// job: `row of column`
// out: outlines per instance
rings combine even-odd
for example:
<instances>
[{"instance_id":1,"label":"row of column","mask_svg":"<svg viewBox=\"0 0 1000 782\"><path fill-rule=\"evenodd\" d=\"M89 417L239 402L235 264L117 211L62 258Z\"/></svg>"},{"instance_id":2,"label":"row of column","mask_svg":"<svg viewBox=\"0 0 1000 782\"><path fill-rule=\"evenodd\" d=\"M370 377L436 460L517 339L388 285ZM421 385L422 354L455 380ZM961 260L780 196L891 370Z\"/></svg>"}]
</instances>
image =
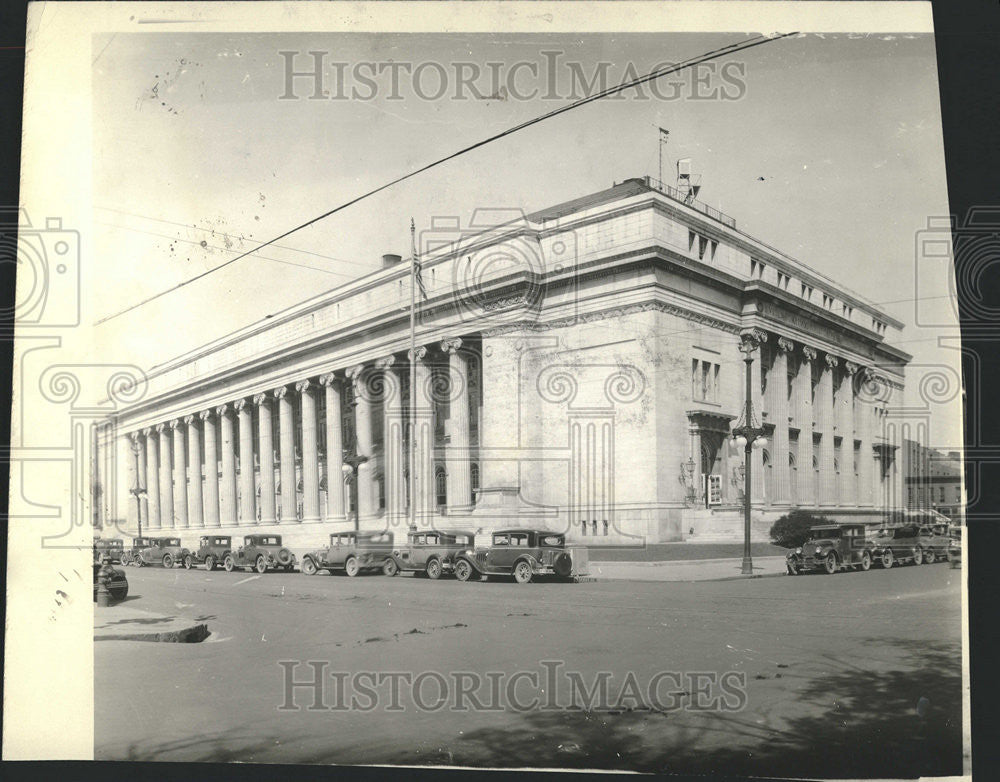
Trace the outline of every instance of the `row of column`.
<instances>
[{"instance_id":1,"label":"row of column","mask_svg":"<svg viewBox=\"0 0 1000 782\"><path fill-rule=\"evenodd\" d=\"M887 382L870 369L845 360L841 369L841 359L830 353L824 354L820 363L818 350L779 336L776 341L772 364L767 374L766 392L756 396L761 386L757 373L753 377L754 409L767 409L769 422L774 424L771 449L772 504L788 504L793 501L804 506L873 505L874 460L871 404L856 389L856 381ZM799 470L793 497L789 456L792 451L790 429L799 431L794 455ZM820 435L817 457L819 481L813 483L814 434ZM839 477L835 464L837 435L841 438ZM858 479L855 483L854 462L856 440L859 444ZM763 486L754 480L753 495L761 498ZM815 403L813 397L814 366L818 369L815 386ZM794 374L789 376L790 361L794 361Z\"/></svg>"},{"instance_id":2,"label":"row of column","mask_svg":"<svg viewBox=\"0 0 1000 782\"><path fill-rule=\"evenodd\" d=\"M368 459L357 468L359 517L374 517L379 509L372 436L373 401L381 400L383 413L383 468L387 517L401 521L405 512L407 459L403 452L406 400L402 399L403 377L409 364L390 356L368 365L356 365L339 374L337 370L130 433L136 456L134 468L145 481L145 496L139 511L150 529L257 524L276 524L277 515L272 415L278 414L281 520L297 520L297 486L294 400L298 398L302 425L301 479L304 522L321 520L319 426L325 426L327 497L326 519L345 520L342 410L344 383L352 383L357 452ZM468 361L460 338L444 340L438 347L447 358L451 406L445 462L450 510L467 509L471 502L471 460ZM426 346L416 349L413 475L416 512L424 519L435 512L433 379ZM258 499L254 464L253 407L257 410L260 491ZM317 421L317 394L325 394L326 421ZM235 433L239 431L238 462Z\"/></svg>"}]
</instances>

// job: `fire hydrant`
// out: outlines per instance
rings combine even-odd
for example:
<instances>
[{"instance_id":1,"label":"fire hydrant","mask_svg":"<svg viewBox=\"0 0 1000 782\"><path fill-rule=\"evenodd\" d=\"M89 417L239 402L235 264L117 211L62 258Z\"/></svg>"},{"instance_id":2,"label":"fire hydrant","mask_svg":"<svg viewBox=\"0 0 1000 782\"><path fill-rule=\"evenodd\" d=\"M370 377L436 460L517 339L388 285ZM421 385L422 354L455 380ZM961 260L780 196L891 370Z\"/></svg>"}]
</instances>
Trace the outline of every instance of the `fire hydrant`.
<instances>
[{"instance_id":1,"label":"fire hydrant","mask_svg":"<svg viewBox=\"0 0 1000 782\"><path fill-rule=\"evenodd\" d=\"M113 571L109 557L105 557L102 561L102 565L97 574L97 585L96 602L99 607L109 607L112 603L112 597L109 589L109 585Z\"/></svg>"}]
</instances>

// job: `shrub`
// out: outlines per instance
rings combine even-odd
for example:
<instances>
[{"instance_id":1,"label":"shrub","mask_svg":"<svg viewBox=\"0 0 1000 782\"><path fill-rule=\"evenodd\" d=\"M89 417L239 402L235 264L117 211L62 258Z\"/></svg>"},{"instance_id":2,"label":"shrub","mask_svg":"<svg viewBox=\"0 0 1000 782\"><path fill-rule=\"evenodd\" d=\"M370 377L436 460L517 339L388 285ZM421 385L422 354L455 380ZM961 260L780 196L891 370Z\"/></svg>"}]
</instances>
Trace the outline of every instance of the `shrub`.
<instances>
[{"instance_id":1,"label":"shrub","mask_svg":"<svg viewBox=\"0 0 1000 782\"><path fill-rule=\"evenodd\" d=\"M794 548L800 546L808 540L810 527L821 524L835 523L826 517L815 515L805 510L795 509L777 519L772 526L769 533L771 539L774 544L787 548Z\"/></svg>"}]
</instances>

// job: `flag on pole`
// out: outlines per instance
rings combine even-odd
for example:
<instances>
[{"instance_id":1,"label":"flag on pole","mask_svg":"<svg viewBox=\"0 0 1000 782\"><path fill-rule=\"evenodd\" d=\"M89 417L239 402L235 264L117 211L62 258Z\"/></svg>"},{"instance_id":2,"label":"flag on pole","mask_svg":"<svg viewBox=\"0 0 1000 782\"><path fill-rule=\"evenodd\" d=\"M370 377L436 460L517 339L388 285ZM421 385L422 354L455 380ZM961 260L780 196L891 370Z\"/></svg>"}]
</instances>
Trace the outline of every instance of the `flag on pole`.
<instances>
[{"instance_id":1,"label":"flag on pole","mask_svg":"<svg viewBox=\"0 0 1000 782\"><path fill-rule=\"evenodd\" d=\"M417 286L424 300L428 298L422 279L422 266L417 252L415 238L415 223L411 217L411 250L413 271L413 275Z\"/></svg>"}]
</instances>

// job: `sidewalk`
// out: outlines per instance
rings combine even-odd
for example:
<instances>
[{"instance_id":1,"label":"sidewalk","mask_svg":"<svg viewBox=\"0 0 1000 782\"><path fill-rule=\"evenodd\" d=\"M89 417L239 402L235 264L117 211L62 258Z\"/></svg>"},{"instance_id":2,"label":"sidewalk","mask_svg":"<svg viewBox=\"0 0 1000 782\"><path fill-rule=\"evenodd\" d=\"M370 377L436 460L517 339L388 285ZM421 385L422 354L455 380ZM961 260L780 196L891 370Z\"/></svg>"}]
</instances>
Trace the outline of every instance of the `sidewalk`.
<instances>
[{"instance_id":1,"label":"sidewalk","mask_svg":"<svg viewBox=\"0 0 1000 782\"><path fill-rule=\"evenodd\" d=\"M168 616L132 607L127 602L105 607L94 606L94 641L115 640L190 643L202 642L209 634L207 624L177 616Z\"/></svg>"},{"instance_id":2,"label":"sidewalk","mask_svg":"<svg viewBox=\"0 0 1000 782\"><path fill-rule=\"evenodd\" d=\"M589 572L586 578L594 580L655 581L675 582L712 581L779 576L786 573L784 556L753 557L753 576L741 575L742 558L631 562L590 561L588 565Z\"/></svg>"}]
</instances>

